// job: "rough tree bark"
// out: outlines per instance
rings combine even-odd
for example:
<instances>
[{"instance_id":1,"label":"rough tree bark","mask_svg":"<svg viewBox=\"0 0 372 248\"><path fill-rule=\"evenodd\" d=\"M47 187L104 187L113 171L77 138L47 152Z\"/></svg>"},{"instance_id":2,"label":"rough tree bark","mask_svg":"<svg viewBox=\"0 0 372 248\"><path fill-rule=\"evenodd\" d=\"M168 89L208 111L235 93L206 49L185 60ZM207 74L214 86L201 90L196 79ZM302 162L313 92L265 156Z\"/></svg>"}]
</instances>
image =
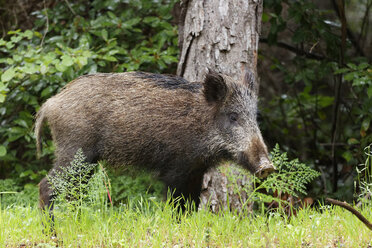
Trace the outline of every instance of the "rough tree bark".
<instances>
[{"instance_id":1,"label":"rough tree bark","mask_svg":"<svg viewBox=\"0 0 372 248\"><path fill-rule=\"evenodd\" d=\"M177 70L177 74L192 82L201 81L203 78L208 68L229 75L235 79L240 80L243 68L248 68L257 75L257 51L261 26L262 4L262 0L210 0L206 1L202 0L180 0L180 7L179 36L179 44L181 52ZM243 201L247 200L247 196L244 192L241 194L234 194L234 191L229 185L228 177L217 169L213 169L204 176L201 198L201 207L205 206L209 200L210 208L215 212L223 208L227 208L241 210ZM241 186L250 182L246 178L237 181ZM232 174L240 174L236 169L232 168Z\"/></svg>"}]
</instances>

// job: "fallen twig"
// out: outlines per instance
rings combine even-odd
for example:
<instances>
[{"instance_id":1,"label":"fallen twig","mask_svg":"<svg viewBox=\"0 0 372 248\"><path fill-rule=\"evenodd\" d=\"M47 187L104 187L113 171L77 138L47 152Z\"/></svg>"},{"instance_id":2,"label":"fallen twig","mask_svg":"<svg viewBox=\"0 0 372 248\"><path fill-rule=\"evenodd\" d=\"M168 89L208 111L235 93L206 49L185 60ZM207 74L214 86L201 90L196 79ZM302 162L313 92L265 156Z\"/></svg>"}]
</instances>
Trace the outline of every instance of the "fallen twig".
<instances>
[{"instance_id":1,"label":"fallen twig","mask_svg":"<svg viewBox=\"0 0 372 248\"><path fill-rule=\"evenodd\" d=\"M335 205L337 205L343 208L344 208L349 211L353 214L360 220L372 231L372 224L359 212L351 206L348 203L339 201L334 199L328 198L326 198L326 202L327 201Z\"/></svg>"}]
</instances>

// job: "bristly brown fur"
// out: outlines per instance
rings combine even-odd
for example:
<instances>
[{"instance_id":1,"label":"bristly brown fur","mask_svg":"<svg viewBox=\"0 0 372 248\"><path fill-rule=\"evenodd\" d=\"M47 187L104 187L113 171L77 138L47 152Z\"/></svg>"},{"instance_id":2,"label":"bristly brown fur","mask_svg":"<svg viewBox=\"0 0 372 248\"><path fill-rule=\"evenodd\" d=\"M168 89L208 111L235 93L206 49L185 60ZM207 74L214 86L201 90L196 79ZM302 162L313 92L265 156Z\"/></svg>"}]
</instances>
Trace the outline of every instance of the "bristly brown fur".
<instances>
[{"instance_id":1,"label":"bristly brown fur","mask_svg":"<svg viewBox=\"0 0 372 248\"><path fill-rule=\"evenodd\" d=\"M76 151L81 147L89 163L100 159L107 160L110 165L115 166L131 165L157 172L160 178L171 190L175 190L175 195L189 197L198 204L202 178L205 171L224 159L233 159L255 173L256 165L264 160L269 161L266 148L256 122L256 108L257 98L247 85L235 82L232 78L216 73L209 73L204 82L192 84L180 77L139 72L97 74L80 77L65 86L61 92L44 103L36 117L35 131L38 153L41 153L41 129L44 122L48 122L56 148L56 158L54 166L48 175L53 175L56 170L69 165ZM40 181L40 201L42 209L50 205L52 192L46 179ZM239 153L244 153L246 159L240 160ZM240 118L234 122L231 113Z\"/></svg>"},{"instance_id":2,"label":"bristly brown fur","mask_svg":"<svg viewBox=\"0 0 372 248\"><path fill-rule=\"evenodd\" d=\"M44 123L45 120L44 115L42 109L40 109L36 116L35 129L36 144L37 152L37 157L40 158L41 154L42 145L41 142L41 133L42 127Z\"/></svg>"}]
</instances>

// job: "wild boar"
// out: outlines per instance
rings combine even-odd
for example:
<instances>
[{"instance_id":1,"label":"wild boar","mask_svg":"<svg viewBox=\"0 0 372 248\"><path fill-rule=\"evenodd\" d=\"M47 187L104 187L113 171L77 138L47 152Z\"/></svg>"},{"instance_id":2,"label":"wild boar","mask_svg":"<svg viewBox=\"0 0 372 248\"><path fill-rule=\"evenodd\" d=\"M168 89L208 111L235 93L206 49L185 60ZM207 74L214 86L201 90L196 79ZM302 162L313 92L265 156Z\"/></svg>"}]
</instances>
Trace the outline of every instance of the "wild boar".
<instances>
[{"instance_id":1,"label":"wild boar","mask_svg":"<svg viewBox=\"0 0 372 248\"><path fill-rule=\"evenodd\" d=\"M129 165L154 171L170 190L174 192L175 197L180 196L193 201L198 206L203 174L222 160L231 160L259 176L265 176L274 169L268 155L267 149L256 121L258 84L249 71L240 82L228 76L209 71L201 83L191 83L178 76L154 74L142 72L104 73L82 76L66 85L59 93L45 102L37 113L35 131L38 153L41 149L41 132L44 121L48 122L56 148L54 167L48 174L53 176L55 170L68 166L79 148L83 150L88 162L94 163L98 160L106 160L111 166L124 166ZM40 183L40 208L50 207L53 193L47 179L45 177Z\"/></svg>"}]
</instances>

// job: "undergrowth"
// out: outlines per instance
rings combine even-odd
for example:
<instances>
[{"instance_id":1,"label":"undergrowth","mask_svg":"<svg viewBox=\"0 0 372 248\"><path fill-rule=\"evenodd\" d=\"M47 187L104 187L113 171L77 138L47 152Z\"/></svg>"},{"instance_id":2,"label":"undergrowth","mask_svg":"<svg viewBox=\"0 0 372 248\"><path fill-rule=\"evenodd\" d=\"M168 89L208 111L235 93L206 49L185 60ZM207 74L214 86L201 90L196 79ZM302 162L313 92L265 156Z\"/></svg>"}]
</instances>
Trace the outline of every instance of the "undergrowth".
<instances>
[{"instance_id":1,"label":"undergrowth","mask_svg":"<svg viewBox=\"0 0 372 248\"><path fill-rule=\"evenodd\" d=\"M0 210L0 247L161 247L368 247L372 245L371 232L361 224L357 218L345 210L338 207L331 207L321 204L320 209L305 208L297 212L297 215L290 218L275 212L263 215L247 215L240 217L230 211L223 211L218 214L213 214L204 210L196 212L191 215L175 217L177 213L173 207L168 203L144 200L141 206L128 204L104 210L104 209L83 208L78 218L59 209L55 209L57 238L52 239L42 233L41 216L37 208L16 206ZM372 219L372 208L370 206L360 210L368 219Z\"/></svg>"},{"instance_id":2,"label":"undergrowth","mask_svg":"<svg viewBox=\"0 0 372 248\"><path fill-rule=\"evenodd\" d=\"M360 164L356 169L357 173L357 178L355 182L356 195L358 199L362 204L364 203L369 204L371 203L372 193L372 143L364 149L365 155L366 155L366 159L364 164Z\"/></svg>"},{"instance_id":3,"label":"undergrowth","mask_svg":"<svg viewBox=\"0 0 372 248\"><path fill-rule=\"evenodd\" d=\"M264 203L269 203L274 201L288 204L288 202L283 202L279 195L286 194L296 197L307 195L306 188L307 184L311 183L314 179L320 175L320 173L312 169L305 164L298 161L298 159L289 160L286 152L281 152L278 143L276 145L270 154L271 159L276 169L275 173L270 174L267 178L263 179L249 175L251 174L242 168L239 169L239 173L235 173L228 169L222 168L223 173L227 174L230 183L227 185L233 189L234 193L240 195L244 193L248 197L240 197L243 206L251 202L258 203L262 211L265 211L265 207ZM245 183L242 188L236 183L238 178L242 181L244 177L249 179L244 180L250 182L249 177L253 183Z\"/></svg>"},{"instance_id":4,"label":"undergrowth","mask_svg":"<svg viewBox=\"0 0 372 248\"><path fill-rule=\"evenodd\" d=\"M43 233L42 216L35 204L19 204L0 201L0 247L367 247L372 246L371 233L357 218L342 208L327 206L320 202L318 207L311 208L307 207L300 209L291 217L283 214L281 208L276 211L251 213L244 209L239 215L227 209L215 214L203 209L188 215L178 212L171 201L164 202L155 197L144 194L144 197L127 198L122 204L110 205L107 192L111 185L104 167L86 163L84 155L79 150L69 169L59 171L59 176L50 179L59 194L56 200L55 215L55 227L58 238L52 239ZM285 153L280 153L277 145L272 154L272 158L279 171L278 175L269 177L267 181L255 181L263 186L257 186L250 199L258 199L264 193L257 191L258 187L271 191L280 189L291 194L304 193L306 183L319 174L295 160L289 161ZM372 204L365 203L359 210L367 219L372 220ZM292 175L307 176L311 179L297 179ZM7 196L17 197L18 193L8 192ZM86 182L87 174L93 173L90 181ZM370 159L365 163L370 165ZM277 184L272 184L276 180Z\"/></svg>"}]
</instances>

